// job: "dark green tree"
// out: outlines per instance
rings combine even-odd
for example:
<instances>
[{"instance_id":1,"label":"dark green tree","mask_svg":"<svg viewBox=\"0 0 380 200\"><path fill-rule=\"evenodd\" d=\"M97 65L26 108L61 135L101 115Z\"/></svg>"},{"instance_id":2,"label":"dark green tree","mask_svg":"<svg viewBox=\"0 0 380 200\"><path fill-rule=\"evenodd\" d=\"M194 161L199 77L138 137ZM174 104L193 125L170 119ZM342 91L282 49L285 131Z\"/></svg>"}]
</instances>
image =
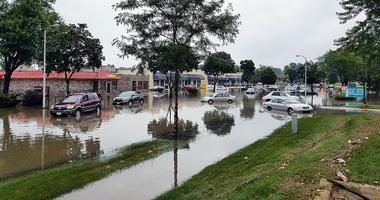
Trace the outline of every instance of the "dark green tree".
<instances>
[{"instance_id":1,"label":"dark green tree","mask_svg":"<svg viewBox=\"0 0 380 200\"><path fill-rule=\"evenodd\" d=\"M380 17L380 2L376 0L341 0L340 4L344 10L337 15L343 24L355 19L357 24L346 32L346 36L341 38L336 41L338 45L356 52L363 58L365 65L362 69L363 76L371 89L371 82L376 82L378 86L380 82L380 62L378 62L380 59L380 25L379 21ZM358 15L364 16L364 20L357 20Z\"/></svg>"},{"instance_id":2,"label":"dark green tree","mask_svg":"<svg viewBox=\"0 0 380 200\"><path fill-rule=\"evenodd\" d=\"M264 84L271 85L275 84L277 80L277 76L275 72L273 71L271 67L263 66L260 67L260 68L256 70L255 78L255 82L260 82Z\"/></svg>"},{"instance_id":3,"label":"dark green tree","mask_svg":"<svg viewBox=\"0 0 380 200\"><path fill-rule=\"evenodd\" d=\"M347 84L350 81L363 80L362 72L362 68L366 66L362 58L354 52L348 52L342 49L334 51L328 51L321 59L321 63L326 74L328 78L331 83L339 82Z\"/></svg>"},{"instance_id":4,"label":"dark green tree","mask_svg":"<svg viewBox=\"0 0 380 200\"><path fill-rule=\"evenodd\" d=\"M178 59L185 58L196 57L207 52L209 48L216 45L211 38L221 40L224 44L234 42L234 39L238 33L239 20L239 15L235 15L231 5L224 9L225 4L225 0L164 0L124 0L113 7L120 12L116 18L117 25L125 25L129 34L118 39L114 40L114 44L119 47L125 56L132 55L141 61L138 67L142 68L156 65L151 58L161 54L158 52L163 48L174 50L174 52L167 55L174 56L179 54L175 49L182 49L181 54L185 53L190 55L182 55L178 58L173 57L169 60L173 61L170 71L175 74L174 86L175 100L174 108L175 112L174 118L176 126L175 131L178 131L178 98L180 73L184 70L189 70L197 66L193 66L194 61L188 62L190 59Z\"/></svg>"},{"instance_id":5,"label":"dark green tree","mask_svg":"<svg viewBox=\"0 0 380 200\"><path fill-rule=\"evenodd\" d=\"M94 38L87 28L87 24L83 24L73 25L75 24L67 25L61 24L59 27L51 30L48 39L47 54L49 55L47 58L47 71L56 71L59 73L64 73L65 76L67 96L70 92L70 81L73 75L83 69L92 69L100 67L104 58L102 51L103 48L99 39Z\"/></svg>"},{"instance_id":6,"label":"dark green tree","mask_svg":"<svg viewBox=\"0 0 380 200\"><path fill-rule=\"evenodd\" d=\"M248 83L252 83L254 80L255 70L256 70L254 62L251 60L243 60L240 62L240 66L243 72L242 79L244 82Z\"/></svg>"},{"instance_id":7,"label":"dark green tree","mask_svg":"<svg viewBox=\"0 0 380 200\"><path fill-rule=\"evenodd\" d=\"M294 63L290 63L290 64L284 67L284 74L288 75L289 81L292 83L296 82L294 81L302 80L303 76L304 77L302 72L304 72L304 65L299 63L298 64Z\"/></svg>"},{"instance_id":8,"label":"dark green tree","mask_svg":"<svg viewBox=\"0 0 380 200\"><path fill-rule=\"evenodd\" d=\"M204 64L203 71L208 75L212 75L214 78L214 93L216 90L216 86L218 82L219 78L219 76L224 74L226 73L230 73L234 72L235 64L236 63L232 60L231 55L225 52L215 52L217 53L210 54L207 58Z\"/></svg>"},{"instance_id":9,"label":"dark green tree","mask_svg":"<svg viewBox=\"0 0 380 200\"><path fill-rule=\"evenodd\" d=\"M3 93L9 93L9 89L12 75L15 70L22 64L29 64L37 57L38 52L41 52L42 46L39 44L42 44L43 29L58 19L57 15L54 11L52 5L56 0L16 0L12 1L4 0L0 0L0 58L4 63L3 69L5 72L3 87Z\"/></svg>"}]
</instances>

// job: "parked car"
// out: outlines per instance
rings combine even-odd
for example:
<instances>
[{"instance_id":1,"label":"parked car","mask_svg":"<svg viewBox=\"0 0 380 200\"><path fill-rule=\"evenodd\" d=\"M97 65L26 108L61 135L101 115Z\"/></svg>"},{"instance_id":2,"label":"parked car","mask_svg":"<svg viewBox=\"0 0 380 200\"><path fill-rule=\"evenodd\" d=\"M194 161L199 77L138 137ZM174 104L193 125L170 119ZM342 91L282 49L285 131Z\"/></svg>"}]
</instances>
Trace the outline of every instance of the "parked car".
<instances>
[{"instance_id":1,"label":"parked car","mask_svg":"<svg viewBox=\"0 0 380 200\"><path fill-rule=\"evenodd\" d=\"M273 91L275 92L271 92L267 95L262 98L263 102L271 101L272 99L277 98L286 98L291 100L300 101L301 101L300 97L296 96L293 96L285 92L281 91Z\"/></svg>"},{"instance_id":2,"label":"parked car","mask_svg":"<svg viewBox=\"0 0 380 200\"><path fill-rule=\"evenodd\" d=\"M270 101L264 103L264 107L268 110L280 110L288 112L290 114L294 113L295 112L306 113L310 113L313 111L313 107L309 105L298 102L299 101L283 98L275 98Z\"/></svg>"},{"instance_id":3,"label":"parked car","mask_svg":"<svg viewBox=\"0 0 380 200\"><path fill-rule=\"evenodd\" d=\"M232 103L236 100L236 97L231 95L227 93L214 93L213 95L204 97L202 98L201 102L206 102L210 104L213 104L215 102L226 102L231 104Z\"/></svg>"},{"instance_id":4,"label":"parked car","mask_svg":"<svg viewBox=\"0 0 380 200\"><path fill-rule=\"evenodd\" d=\"M82 113L94 112L94 111L98 114L100 114L101 108L101 99L98 95L97 93L78 93L69 96L65 98L60 102L52 106L50 110L51 115L58 116L74 116L79 119Z\"/></svg>"},{"instance_id":5,"label":"parked car","mask_svg":"<svg viewBox=\"0 0 380 200\"><path fill-rule=\"evenodd\" d=\"M113 104L120 105L125 105L125 104L129 106L130 107L132 107L134 103L135 104L138 103L142 105L143 103L144 105L144 96L140 93L142 92L132 91L126 91L124 92L123 92L118 96L113 99Z\"/></svg>"},{"instance_id":6,"label":"parked car","mask_svg":"<svg viewBox=\"0 0 380 200\"><path fill-rule=\"evenodd\" d=\"M257 92L255 92L255 88L248 88L246 92L245 93L245 94L249 95L253 95Z\"/></svg>"}]
</instances>

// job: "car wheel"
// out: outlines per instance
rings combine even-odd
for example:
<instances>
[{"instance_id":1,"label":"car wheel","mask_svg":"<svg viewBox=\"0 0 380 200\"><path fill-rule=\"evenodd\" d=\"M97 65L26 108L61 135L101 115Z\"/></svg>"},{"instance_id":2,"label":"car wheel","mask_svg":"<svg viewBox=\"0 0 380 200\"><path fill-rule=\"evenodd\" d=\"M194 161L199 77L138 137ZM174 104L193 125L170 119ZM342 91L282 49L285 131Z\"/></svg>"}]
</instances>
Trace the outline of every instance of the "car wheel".
<instances>
[{"instance_id":1,"label":"car wheel","mask_svg":"<svg viewBox=\"0 0 380 200\"><path fill-rule=\"evenodd\" d=\"M144 104L144 100L142 98L140 101L140 105L143 105Z\"/></svg>"},{"instance_id":2,"label":"car wheel","mask_svg":"<svg viewBox=\"0 0 380 200\"><path fill-rule=\"evenodd\" d=\"M294 112L295 111L291 108L288 108L287 111L289 115L293 114Z\"/></svg>"},{"instance_id":3,"label":"car wheel","mask_svg":"<svg viewBox=\"0 0 380 200\"><path fill-rule=\"evenodd\" d=\"M234 102L231 100L226 101L230 104L232 104Z\"/></svg>"},{"instance_id":4,"label":"car wheel","mask_svg":"<svg viewBox=\"0 0 380 200\"><path fill-rule=\"evenodd\" d=\"M76 119L80 119L81 115L81 111L79 109L75 111L75 117Z\"/></svg>"},{"instance_id":5,"label":"car wheel","mask_svg":"<svg viewBox=\"0 0 380 200\"><path fill-rule=\"evenodd\" d=\"M129 101L128 104L129 107L132 107L133 106L133 102L131 101Z\"/></svg>"},{"instance_id":6,"label":"car wheel","mask_svg":"<svg viewBox=\"0 0 380 200\"><path fill-rule=\"evenodd\" d=\"M209 100L208 102L209 104L213 104L215 102L213 100Z\"/></svg>"},{"instance_id":7,"label":"car wheel","mask_svg":"<svg viewBox=\"0 0 380 200\"><path fill-rule=\"evenodd\" d=\"M271 111L272 109L271 105L270 107L269 105L267 108L268 111Z\"/></svg>"}]
</instances>

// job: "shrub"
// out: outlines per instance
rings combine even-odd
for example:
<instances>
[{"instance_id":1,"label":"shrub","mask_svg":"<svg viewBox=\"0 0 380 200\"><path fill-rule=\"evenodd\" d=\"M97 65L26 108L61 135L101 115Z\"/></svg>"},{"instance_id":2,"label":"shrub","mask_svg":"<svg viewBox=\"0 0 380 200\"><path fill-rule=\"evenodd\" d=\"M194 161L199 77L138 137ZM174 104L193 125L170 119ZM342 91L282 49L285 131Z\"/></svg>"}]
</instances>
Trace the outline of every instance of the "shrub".
<instances>
[{"instance_id":1,"label":"shrub","mask_svg":"<svg viewBox=\"0 0 380 200\"><path fill-rule=\"evenodd\" d=\"M23 98L22 104L25 106L38 106L42 105L42 100L43 96L40 92L32 91L34 90L30 90L26 92Z\"/></svg>"},{"instance_id":2,"label":"shrub","mask_svg":"<svg viewBox=\"0 0 380 200\"><path fill-rule=\"evenodd\" d=\"M9 107L14 107L20 103L20 101L18 99L18 95L14 94L6 94L0 93L0 108Z\"/></svg>"}]
</instances>

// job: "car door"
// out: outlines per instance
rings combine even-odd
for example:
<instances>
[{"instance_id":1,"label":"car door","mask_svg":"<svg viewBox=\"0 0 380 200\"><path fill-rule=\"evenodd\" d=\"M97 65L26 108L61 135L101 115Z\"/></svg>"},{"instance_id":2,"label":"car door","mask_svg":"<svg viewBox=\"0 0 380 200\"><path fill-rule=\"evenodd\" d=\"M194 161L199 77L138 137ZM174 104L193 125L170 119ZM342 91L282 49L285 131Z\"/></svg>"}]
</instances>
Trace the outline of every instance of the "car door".
<instances>
[{"instance_id":1,"label":"car door","mask_svg":"<svg viewBox=\"0 0 380 200\"><path fill-rule=\"evenodd\" d=\"M287 108L286 101L283 99L278 99L278 105L277 103L278 107L277 109L282 110L287 110Z\"/></svg>"},{"instance_id":2,"label":"car door","mask_svg":"<svg viewBox=\"0 0 380 200\"><path fill-rule=\"evenodd\" d=\"M223 94L219 93L221 94L217 94L215 97L214 101L220 102L223 101Z\"/></svg>"},{"instance_id":3,"label":"car door","mask_svg":"<svg viewBox=\"0 0 380 200\"><path fill-rule=\"evenodd\" d=\"M273 110L274 109L279 109L278 103L278 99L276 98L274 99L272 99L270 103L270 104Z\"/></svg>"},{"instance_id":4,"label":"car door","mask_svg":"<svg viewBox=\"0 0 380 200\"><path fill-rule=\"evenodd\" d=\"M84 95L81 100L81 105L82 111L87 112L91 110L91 107L90 102L88 96L89 95Z\"/></svg>"}]
</instances>

